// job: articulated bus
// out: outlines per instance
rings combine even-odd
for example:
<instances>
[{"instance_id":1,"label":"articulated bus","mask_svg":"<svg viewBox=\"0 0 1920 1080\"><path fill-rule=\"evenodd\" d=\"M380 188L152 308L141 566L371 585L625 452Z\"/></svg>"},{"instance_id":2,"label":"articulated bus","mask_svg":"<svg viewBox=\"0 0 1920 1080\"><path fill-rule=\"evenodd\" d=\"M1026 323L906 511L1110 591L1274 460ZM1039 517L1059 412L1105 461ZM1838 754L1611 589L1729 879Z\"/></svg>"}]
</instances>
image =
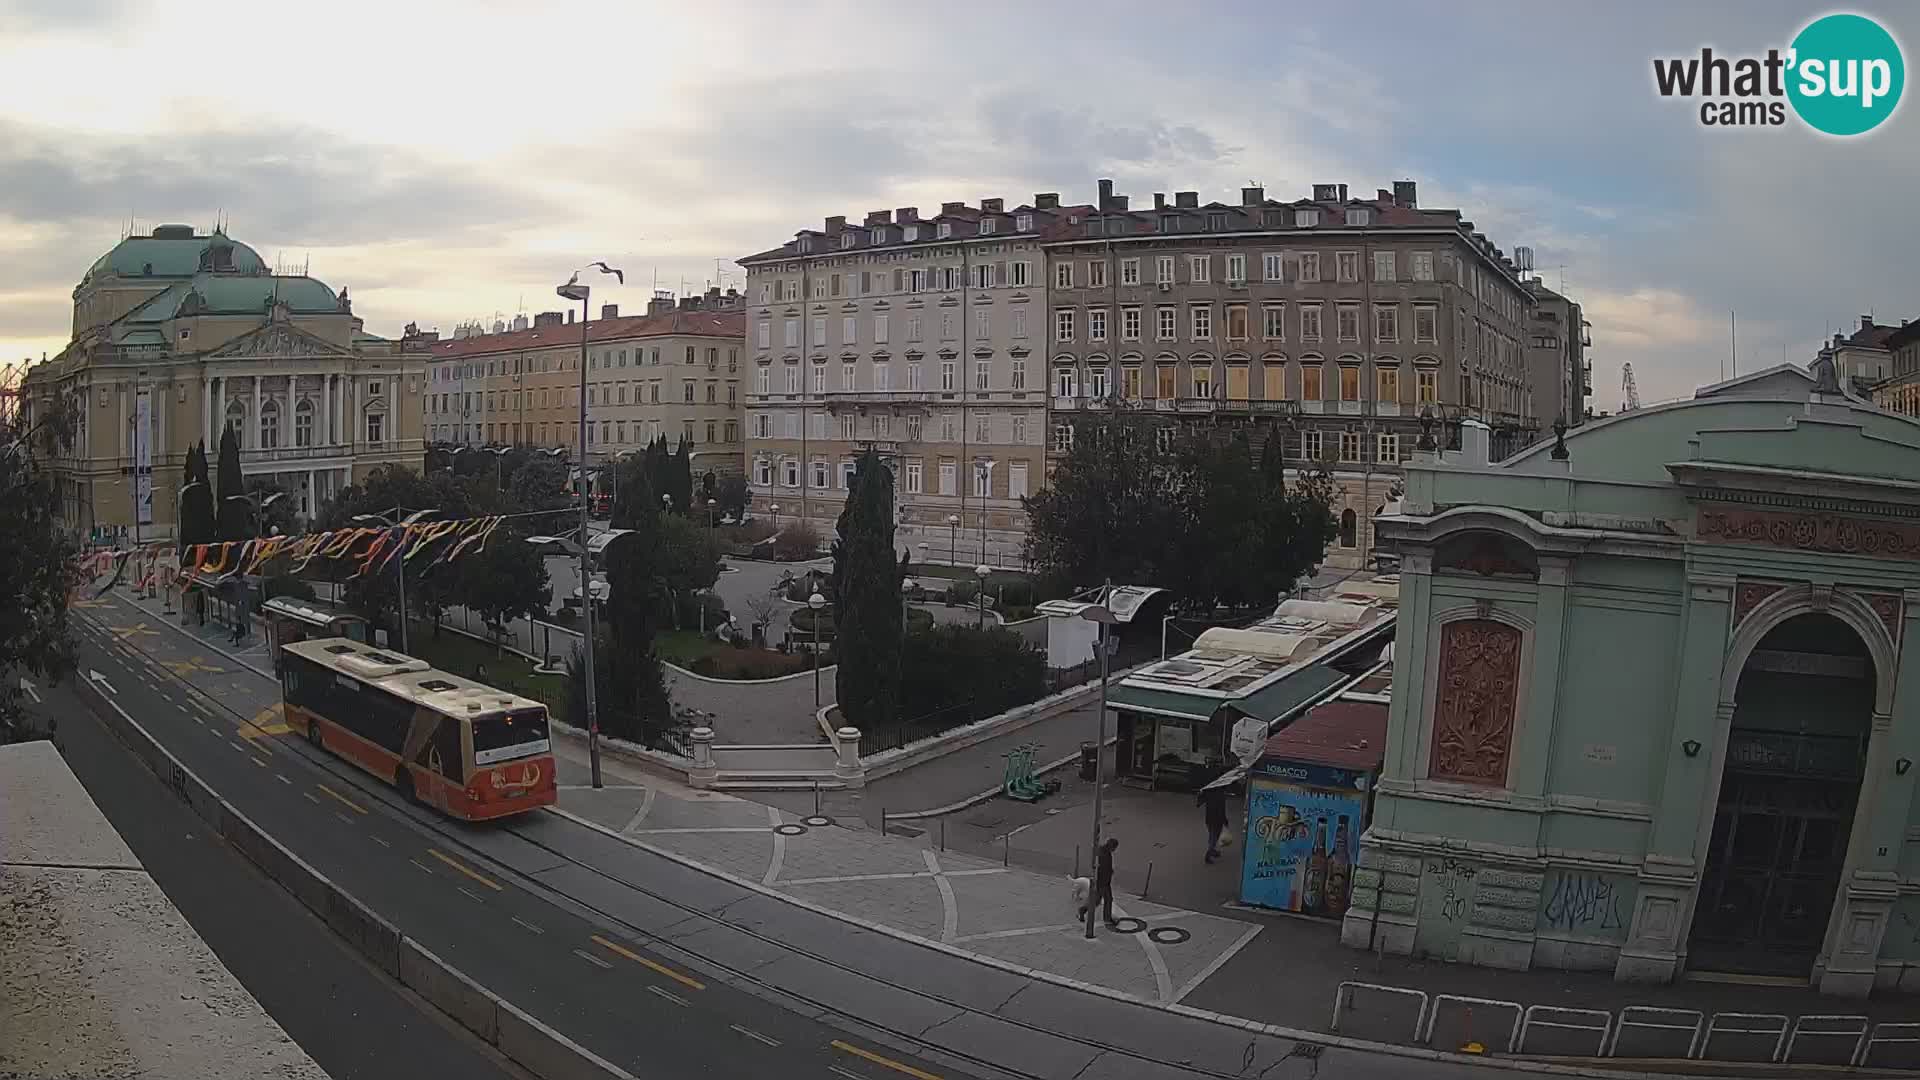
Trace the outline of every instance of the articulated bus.
<instances>
[{"instance_id":1,"label":"articulated bus","mask_svg":"<svg viewBox=\"0 0 1920 1080\"><path fill-rule=\"evenodd\" d=\"M280 668L287 725L297 731L304 727L310 742L393 784L406 797L465 820L486 820L528 811L556 803L555 761L551 753L547 710L543 704L434 669L422 661L345 638L318 638L283 645Z\"/></svg>"}]
</instances>

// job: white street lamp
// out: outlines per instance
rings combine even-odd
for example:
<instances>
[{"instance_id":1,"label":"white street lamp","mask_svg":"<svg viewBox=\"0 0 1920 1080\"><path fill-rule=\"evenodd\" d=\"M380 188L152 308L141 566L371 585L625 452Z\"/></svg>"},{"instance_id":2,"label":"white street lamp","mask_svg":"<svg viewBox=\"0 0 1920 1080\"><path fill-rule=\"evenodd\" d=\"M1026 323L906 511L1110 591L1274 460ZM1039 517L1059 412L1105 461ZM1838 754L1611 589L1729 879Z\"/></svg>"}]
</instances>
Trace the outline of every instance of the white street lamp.
<instances>
[{"instance_id":1,"label":"white street lamp","mask_svg":"<svg viewBox=\"0 0 1920 1080\"><path fill-rule=\"evenodd\" d=\"M812 660L814 672L814 707L817 715L820 705L819 642L821 613L826 603L825 599L817 590L808 597L807 604L812 613L813 633L813 652Z\"/></svg>"}]
</instances>

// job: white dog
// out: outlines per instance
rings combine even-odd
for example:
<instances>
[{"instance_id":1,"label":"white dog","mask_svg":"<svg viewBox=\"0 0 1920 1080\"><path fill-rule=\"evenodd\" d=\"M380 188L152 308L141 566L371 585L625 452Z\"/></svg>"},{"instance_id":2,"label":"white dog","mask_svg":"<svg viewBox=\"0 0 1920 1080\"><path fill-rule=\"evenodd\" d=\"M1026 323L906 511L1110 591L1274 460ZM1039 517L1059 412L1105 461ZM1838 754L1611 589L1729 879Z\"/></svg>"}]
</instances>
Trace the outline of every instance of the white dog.
<instances>
[{"instance_id":1,"label":"white dog","mask_svg":"<svg viewBox=\"0 0 1920 1080\"><path fill-rule=\"evenodd\" d=\"M1091 879L1083 876L1070 877L1071 901L1071 908L1075 913L1077 918L1084 916L1084 910L1091 892Z\"/></svg>"}]
</instances>

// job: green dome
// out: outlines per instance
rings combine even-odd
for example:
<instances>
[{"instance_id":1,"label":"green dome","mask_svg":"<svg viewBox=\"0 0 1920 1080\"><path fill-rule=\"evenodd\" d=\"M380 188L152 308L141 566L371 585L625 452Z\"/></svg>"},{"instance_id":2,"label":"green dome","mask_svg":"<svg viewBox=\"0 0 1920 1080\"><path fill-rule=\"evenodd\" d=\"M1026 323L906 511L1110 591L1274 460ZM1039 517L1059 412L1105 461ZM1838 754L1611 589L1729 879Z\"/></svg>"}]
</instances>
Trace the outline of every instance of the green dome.
<instances>
[{"instance_id":1,"label":"green dome","mask_svg":"<svg viewBox=\"0 0 1920 1080\"><path fill-rule=\"evenodd\" d=\"M128 277L188 277L206 269L243 274L259 274L267 271L265 263L253 249L218 232L208 235L196 235L190 225L163 225L155 228L151 235L127 237L99 259L89 270L83 282L108 273ZM217 249L225 249L226 259L221 263Z\"/></svg>"}]
</instances>

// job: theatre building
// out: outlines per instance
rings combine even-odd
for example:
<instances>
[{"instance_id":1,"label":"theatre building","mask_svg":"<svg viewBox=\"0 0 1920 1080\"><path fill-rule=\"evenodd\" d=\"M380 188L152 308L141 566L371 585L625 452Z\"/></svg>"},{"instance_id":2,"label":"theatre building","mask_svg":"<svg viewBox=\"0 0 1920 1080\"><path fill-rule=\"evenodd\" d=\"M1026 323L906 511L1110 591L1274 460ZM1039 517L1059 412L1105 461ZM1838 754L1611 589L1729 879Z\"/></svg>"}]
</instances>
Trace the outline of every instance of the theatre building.
<instances>
[{"instance_id":1,"label":"theatre building","mask_svg":"<svg viewBox=\"0 0 1920 1080\"><path fill-rule=\"evenodd\" d=\"M1920 828L1912 764L1920 754L1920 649L1905 651L1908 628L1920 625L1920 425L1841 392L1829 359L1809 373L1787 365L1703 389L1691 400L1621 413L1489 464L1485 431L1468 421L1456 452L1417 451L1400 512L1379 522L1403 560L1387 753L1342 932L1348 944L1494 967L1610 970L1621 980L1666 981L1703 970L1804 978L1829 994L1920 989Z\"/></svg>"}]
</instances>

